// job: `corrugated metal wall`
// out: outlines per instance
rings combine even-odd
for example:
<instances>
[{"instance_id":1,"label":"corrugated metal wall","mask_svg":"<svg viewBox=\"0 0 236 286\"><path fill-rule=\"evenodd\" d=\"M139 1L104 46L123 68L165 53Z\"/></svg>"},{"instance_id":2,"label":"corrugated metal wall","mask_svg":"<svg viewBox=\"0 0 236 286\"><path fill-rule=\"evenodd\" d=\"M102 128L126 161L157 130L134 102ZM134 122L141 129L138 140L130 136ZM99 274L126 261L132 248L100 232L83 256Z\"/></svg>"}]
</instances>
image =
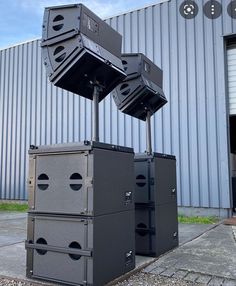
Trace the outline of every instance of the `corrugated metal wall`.
<instances>
[{"instance_id":1,"label":"corrugated metal wall","mask_svg":"<svg viewBox=\"0 0 236 286\"><path fill-rule=\"evenodd\" d=\"M230 115L236 115L236 47L234 46L227 50L228 74L228 81L229 99L229 111Z\"/></svg>"},{"instance_id":2,"label":"corrugated metal wall","mask_svg":"<svg viewBox=\"0 0 236 286\"><path fill-rule=\"evenodd\" d=\"M91 127L90 113L91 103L54 87L48 83L41 60L40 41L36 41L17 46L0 52L0 126L1 133L0 142L0 178L1 198L12 199L26 199L27 151L31 143L37 145L77 141L90 137Z\"/></svg>"},{"instance_id":3,"label":"corrugated metal wall","mask_svg":"<svg viewBox=\"0 0 236 286\"><path fill-rule=\"evenodd\" d=\"M203 5L208 1L196 1L199 7L199 14L192 20L186 20L180 15L179 10L182 0L171 1L106 20L111 26L119 31L124 37L123 48L125 52L143 52L164 70L164 90L169 102L154 118L154 142L155 150L162 152L176 154L178 162L178 193L179 205L185 206L230 208L227 130L227 107L226 92L224 35L236 33L236 23L227 13L227 6L231 0L222 0L223 10L223 15L217 19L211 20L203 15Z\"/></svg>"},{"instance_id":4,"label":"corrugated metal wall","mask_svg":"<svg viewBox=\"0 0 236 286\"><path fill-rule=\"evenodd\" d=\"M173 0L109 19L106 21L124 36L123 48L124 52L143 52L164 70L164 90L169 103L152 118L154 151L176 154L178 163L178 199L181 206L229 208L230 202L227 131L227 112L225 65L224 35L236 32L236 23L227 15L227 5L231 0L222 0L223 16L213 21L203 15L202 8L205 1L196 1L199 6L199 15L193 20L186 20L179 14L179 7L183 0ZM46 144L77 141L91 138L91 102L56 88L48 83L42 66L39 42L35 41L30 43L0 51L0 128L2 134L0 140L1 198L10 198L21 199L27 197L25 189L26 173L26 151L30 144ZM100 119L101 141L134 147L136 152L145 151L145 124L118 112L112 100L109 97L100 104Z\"/></svg>"}]
</instances>

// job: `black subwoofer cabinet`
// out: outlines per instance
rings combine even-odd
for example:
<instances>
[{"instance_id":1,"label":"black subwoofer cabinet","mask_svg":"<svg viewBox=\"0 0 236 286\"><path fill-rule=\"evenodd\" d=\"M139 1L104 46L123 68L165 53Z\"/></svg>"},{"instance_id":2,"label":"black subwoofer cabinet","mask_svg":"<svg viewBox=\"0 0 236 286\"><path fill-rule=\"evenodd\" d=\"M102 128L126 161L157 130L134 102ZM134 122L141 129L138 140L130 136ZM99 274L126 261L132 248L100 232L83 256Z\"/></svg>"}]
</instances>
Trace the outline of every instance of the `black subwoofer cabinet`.
<instances>
[{"instance_id":1,"label":"black subwoofer cabinet","mask_svg":"<svg viewBox=\"0 0 236 286\"><path fill-rule=\"evenodd\" d=\"M133 269L135 261L134 256L134 231L130 226L134 224L134 219L132 211L124 211L124 212L95 217L79 217L56 215L48 215L30 214L28 218L27 259L27 276L31 278L37 278L72 285L90 285L101 286L121 275Z\"/></svg>"},{"instance_id":2,"label":"black subwoofer cabinet","mask_svg":"<svg viewBox=\"0 0 236 286\"><path fill-rule=\"evenodd\" d=\"M176 170L176 160L174 156L156 153L152 155L142 154L137 154L135 157L135 175L136 179L135 190L135 216L136 238L136 253L139 254L153 256L158 256L175 247L178 245L178 231L177 208Z\"/></svg>"},{"instance_id":3,"label":"black subwoofer cabinet","mask_svg":"<svg viewBox=\"0 0 236 286\"><path fill-rule=\"evenodd\" d=\"M120 212L134 209L134 188L133 184L134 170L133 162L134 154L131 148L122 147L96 142L91 143L86 141L81 143L50 145L52 146L41 146L36 149L29 151L29 193L29 207L31 212L68 214L93 216L104 215L111 213Z\"/></svg>"}]
</instances>

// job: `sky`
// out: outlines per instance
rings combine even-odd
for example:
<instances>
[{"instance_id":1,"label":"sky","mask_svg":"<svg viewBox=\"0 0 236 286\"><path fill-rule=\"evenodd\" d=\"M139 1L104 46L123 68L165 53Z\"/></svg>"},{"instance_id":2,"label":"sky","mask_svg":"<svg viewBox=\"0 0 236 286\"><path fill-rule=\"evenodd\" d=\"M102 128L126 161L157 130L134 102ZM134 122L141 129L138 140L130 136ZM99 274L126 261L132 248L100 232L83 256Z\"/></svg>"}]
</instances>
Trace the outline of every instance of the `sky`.
<instances>
[{"instance_id":1,"label":"sky","mask_svg":"<svg viewBox=\"0 0 236 286\"><path fill-rule=\"evenodd\" d=\"M0 49L2 49L10 46L41 37L41 29L44 7L48 7L56 5L61 5L71 3L82 3L92 10L96 14L102 18L105 18L116 15L123 12L158 2L158 0L109 0L60 0L0 0Z\"/></svg>"}]
</instances>

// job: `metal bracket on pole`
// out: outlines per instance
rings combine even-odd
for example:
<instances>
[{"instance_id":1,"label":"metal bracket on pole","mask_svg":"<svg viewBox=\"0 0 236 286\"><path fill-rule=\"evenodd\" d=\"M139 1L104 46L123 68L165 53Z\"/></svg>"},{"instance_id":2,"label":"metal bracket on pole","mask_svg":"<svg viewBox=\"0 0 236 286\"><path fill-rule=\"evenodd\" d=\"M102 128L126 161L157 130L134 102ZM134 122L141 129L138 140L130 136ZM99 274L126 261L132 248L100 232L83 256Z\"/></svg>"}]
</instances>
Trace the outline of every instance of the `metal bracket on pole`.
<instances>
[{"instance_id":1,"label":"metal bracket on pole","mask_svg":"<svg viewBox=\"0 0 236 286\"><path fill-rule=\"evenodd\" d=\"M147 111L146 120L146 146L147 144L146 149L146 151L148 155L151 155L152 153L152 146L151 129L151 112L149 111Z\"/></svg>"}]
</instances>

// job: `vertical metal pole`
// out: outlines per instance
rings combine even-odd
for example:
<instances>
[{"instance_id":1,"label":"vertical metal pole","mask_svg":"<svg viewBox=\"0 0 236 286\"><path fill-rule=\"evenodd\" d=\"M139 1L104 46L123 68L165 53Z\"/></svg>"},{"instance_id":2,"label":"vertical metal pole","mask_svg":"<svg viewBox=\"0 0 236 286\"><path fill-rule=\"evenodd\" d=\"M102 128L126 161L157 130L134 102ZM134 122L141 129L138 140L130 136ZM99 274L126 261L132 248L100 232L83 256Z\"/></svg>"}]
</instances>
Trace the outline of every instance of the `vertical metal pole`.
<instances>
[{"instance_id":1,"label":"vertical metal pole","mask_svg":"<svg viewBox=\"0 0 236 286\"><path fill-rule=\"evenodd\" d=\"M93 136L92 140L96 142L100 141L99 140L99 86L95 85L94 84L93 99Z\"/></svg>"},{"instance_id":2,"label":"vertical metal pole","mask_svg":"<svg viewBox=\"0 0 236 286\"><path fill-rule=\"evenodd\" d=\"M150 111L147 111L146 122L146 146L147 144L146 149L147 149L146 151L148 155L152 154L152 145L151 130L151 115Z\"/></svg>"}]
</instances>

